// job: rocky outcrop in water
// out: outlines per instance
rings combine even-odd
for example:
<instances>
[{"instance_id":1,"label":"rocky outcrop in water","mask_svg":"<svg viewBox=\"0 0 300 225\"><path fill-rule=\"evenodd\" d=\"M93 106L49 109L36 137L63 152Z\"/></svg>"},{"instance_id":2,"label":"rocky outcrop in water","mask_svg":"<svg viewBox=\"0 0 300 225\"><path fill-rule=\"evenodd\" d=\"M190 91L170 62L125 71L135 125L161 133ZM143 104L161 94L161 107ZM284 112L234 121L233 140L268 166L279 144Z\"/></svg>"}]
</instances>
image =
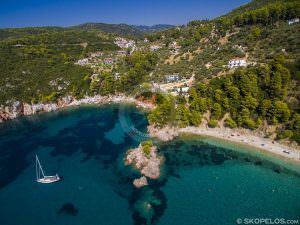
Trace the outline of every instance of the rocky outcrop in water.
<instances>
[{"instance_id":1,"label":"rocky outcrop in water","mask_svg":"<svg viewBox=\"0 0 300 225\"><path fill-rule=\"evenodd\" d=\"M146 153L144 148L141 143L138 148L129 150L127 153L125 160L125 165L132 165L136 168L145 176L152 179L156 179L159 178L160 174L160 167L163 160L163 158L162 157L158 155L157 148L156 146L151 146L147 152Z\"/></svg>"},{"instance_id":2,"label":"rocky outcrop in water","mask_svg":"<svg viewBox=\"0 0 300 225\"><path fill-rule=\"evenodd\" d=\"M147 186L148 184L147 178L145 176L141 176L143 177L134 180L133 183L135 187L140 188L144 186Z\"/></svg>"}]
</instances>

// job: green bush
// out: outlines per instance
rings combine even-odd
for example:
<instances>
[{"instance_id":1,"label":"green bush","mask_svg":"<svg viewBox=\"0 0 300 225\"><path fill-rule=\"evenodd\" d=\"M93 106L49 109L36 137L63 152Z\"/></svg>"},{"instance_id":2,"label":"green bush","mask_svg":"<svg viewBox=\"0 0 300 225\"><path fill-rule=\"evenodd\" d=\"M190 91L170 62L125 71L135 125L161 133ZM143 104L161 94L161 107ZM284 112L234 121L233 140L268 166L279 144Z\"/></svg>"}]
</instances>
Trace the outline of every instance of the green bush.
<instances>
[{"instance_id":1,"label":"green bush","mask_svg":"<svg viewBox=\"0 0 300 225\"><path fill-rule=\"evenodd\" d=\"M277 133L277 139L282 139L291 138L293 136L293 132L290 130L283 130L285 131L281 131Z\"/></svg>"},{"instance_id":2,"label":"green bush","mask_svg":"<svg viewBox=\"0 0 300 225\"><path fill-rule=\"evenodd\" d=\"M208 126L211 128L214 128L218 126L218 121L216 119L212 119L208 122Z\"/></svg>"},{"instance_id":3,"label":"green bush","mask_svg":"<svg viewBox=\"0 0 300 225\"><path fill-rule=\"evenodd\" d=\"M230 118L227 118L225 121L225 126L228 127L232 128L232 129L237 127L237 125L235 121Z\"/></svg>"},{"instance_id":4,"label":"green bush","mask_svg":"<svg viewBox=\"0 0 300 225\"><path fill-rule=\"evenodd\" d=\"M256 128L256 124L253 120L249 119L245 119L243 122L243 126L246 128L253 130L257 129Z\"/></svg>"}]
</instances>

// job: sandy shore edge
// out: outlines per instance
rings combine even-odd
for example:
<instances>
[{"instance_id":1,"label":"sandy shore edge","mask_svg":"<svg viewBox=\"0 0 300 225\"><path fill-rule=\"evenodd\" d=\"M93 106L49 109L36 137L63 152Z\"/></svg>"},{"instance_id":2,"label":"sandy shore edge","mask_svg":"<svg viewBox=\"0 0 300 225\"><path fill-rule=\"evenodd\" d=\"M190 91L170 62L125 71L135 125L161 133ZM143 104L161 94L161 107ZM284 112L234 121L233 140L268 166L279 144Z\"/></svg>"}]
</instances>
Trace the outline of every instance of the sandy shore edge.
<instances>
[{"instance_id":1,"label":"sandy shore edge","mask_svg":"<svg viewBox=\"0 0 300 225\"><path fill-rule=\"evenodd\" d=\"M282 144L269 138L264 138L257 136L249 134L242 134L238 131L227 128L204 128L196 127L176 128L172 128L166 127L162 129L158 129L148 128L149 133L151 137L157 138L163 141L169 141L182 134L189 135L197 135L206 137L210 137L222 140L233 143L240 144L245 146L250 147L280 156L285 158L291 160L300 164L300 151L298 148L294 148Z\"/></svg>"}]
</instances>

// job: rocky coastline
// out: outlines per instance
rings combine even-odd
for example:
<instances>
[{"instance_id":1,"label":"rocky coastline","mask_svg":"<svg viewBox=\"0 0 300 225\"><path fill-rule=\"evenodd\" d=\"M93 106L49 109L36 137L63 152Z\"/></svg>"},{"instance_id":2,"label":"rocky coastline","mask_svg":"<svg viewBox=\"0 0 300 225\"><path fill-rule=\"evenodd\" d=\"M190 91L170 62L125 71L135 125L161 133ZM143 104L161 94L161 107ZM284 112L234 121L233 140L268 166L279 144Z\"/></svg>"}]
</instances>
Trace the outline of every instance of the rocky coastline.
<instances>
[{"instance_id":1,"label":"rocky coastline","mask_svg":"<svg viewBox=\"0 0 300 225\"><path fill-rule=\"evenodd\" d=\"M154 107L150 104L139 101L131 97L124 95L117 95L103 96L98 95L94 96L87 96L83 98L78 100L71 96L67 96L60 99L55 102L47 103L39 103L33 104L23 103L18 101L14 102L11 106L0 106L0 123L10 120L18 118L18 117L32 115L44 112L51 112L60 109L72 106L79 106L85 104L97 104L99 105L111 103L132 103L136 104L136 106L144 108L150 108Z\"/></svg>"}]
</instances>

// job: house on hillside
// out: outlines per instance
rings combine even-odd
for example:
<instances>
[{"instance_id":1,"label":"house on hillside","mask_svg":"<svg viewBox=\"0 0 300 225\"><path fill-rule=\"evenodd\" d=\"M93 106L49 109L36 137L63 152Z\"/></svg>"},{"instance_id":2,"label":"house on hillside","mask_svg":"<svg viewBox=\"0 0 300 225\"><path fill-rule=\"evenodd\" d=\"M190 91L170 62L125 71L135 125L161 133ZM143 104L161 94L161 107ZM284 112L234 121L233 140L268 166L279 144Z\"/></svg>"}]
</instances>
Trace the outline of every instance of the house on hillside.
<instances>
[{"instance_id":1,"label":"house on hillside","mask_svg":"<svg viewBox=\"0 0 300 225\"><path fill-rule=\"evenodd\" d=\"M144 43L148 43L149 41L146 37L144 40Z\"/></svg>"},{"instance_id":2,"label":"house on hillside","mask_svg":"<svg viewBox=\"0 0 300 225\"><path fill-rule=\"evenodd\" d=\"M96 51L98 52L91 53L91 57L99 57L103 56L104 53L100 51Z\"/></svg>"},{"instance_id":3,"label":"house on hillside","mask_svg":"<svg viewBox=\"0 0 300 225\"><path fill-rule=\"evenodd\" d=\"M167 83L179 81L179 75L177 74L173 74L171 75L165 75L165 79Z\"/></svg>"},{"instance_id":4,"label":"house on hillside","mask_svg":"<svg viewBox=\"0 0 300 225\"><path fill-rule=\"evenodd\" d=\"M104 64L108 65L113 64L114 60L113 58L104 58Z\"/></svg>"},{"instance_id":5,"label":"house on hillside","mask_svg":"<svg viewBox=\"0 0 300 225\"><path fill-rule=\"evenodd\" d=\"M180 44L179 46L178 43L175 41L173 41L169 46L170 49L177 50L181 48Z\"/></svg>"},{"instance_id":6,"label":"house on hillside","mask_svg":"<svg viewBox=\"0 0 300 225\"><path fill-rule=\"evenodd\" d=\"M299 18L293 18L295 19L288 20L288 24L291 25L295 23L298 23L300 21Z\"/></svg>"},{"instance_id":7,"label":"house on hillside","mask_svg":"<svg viewBox=\"0 0 300 225\"><path fill-rule=\"evenodd\" d=\"M134 46L135 45L135 41L133 40L128 40L124 38L118 37L117 39L116 37L114 43L121 48L129 48Z\"/></svg>"},{"instance_id":8,"label":"house on hillside","mask_svg":"<svg viewBox=\"0 0 300 225\"><path fill-rule=\"evenodd\" d=\"M83 65L81 66L89 64L89 59L87 58L82 59L79 60L74 64Z\"/></svg>"},{"instance_id":9,"label":"house on hillside","mask_svg":"<svg viewBox=\"0 0 300 225\"><path fill-rule=\"evenodd\" d=\"M114 75L114 79L117 80L119 80L121 76L120 73L116 72Z\"/></svg>"},{"instance_id":10,"label":"house on hillside","mask_svg":"<svg viewBox=\"0 0 300 225\"><path fill-rule=\"evenodd\" d=\"M162 48L162 46L158 45L151 45L150 48L151 51L155 51Z\"/></svg>"},{"instance_id":11,"label":"house on hillside","mask_svg":"<svg viewBox=\"0 0 300 225\"><path fill-rule=\"evenodd\" d=\"M244 58L238 58L230 60L227 66L229 68L231 68L244 67L248 65L246 59Z\"/></svg>"}]
</instances>

